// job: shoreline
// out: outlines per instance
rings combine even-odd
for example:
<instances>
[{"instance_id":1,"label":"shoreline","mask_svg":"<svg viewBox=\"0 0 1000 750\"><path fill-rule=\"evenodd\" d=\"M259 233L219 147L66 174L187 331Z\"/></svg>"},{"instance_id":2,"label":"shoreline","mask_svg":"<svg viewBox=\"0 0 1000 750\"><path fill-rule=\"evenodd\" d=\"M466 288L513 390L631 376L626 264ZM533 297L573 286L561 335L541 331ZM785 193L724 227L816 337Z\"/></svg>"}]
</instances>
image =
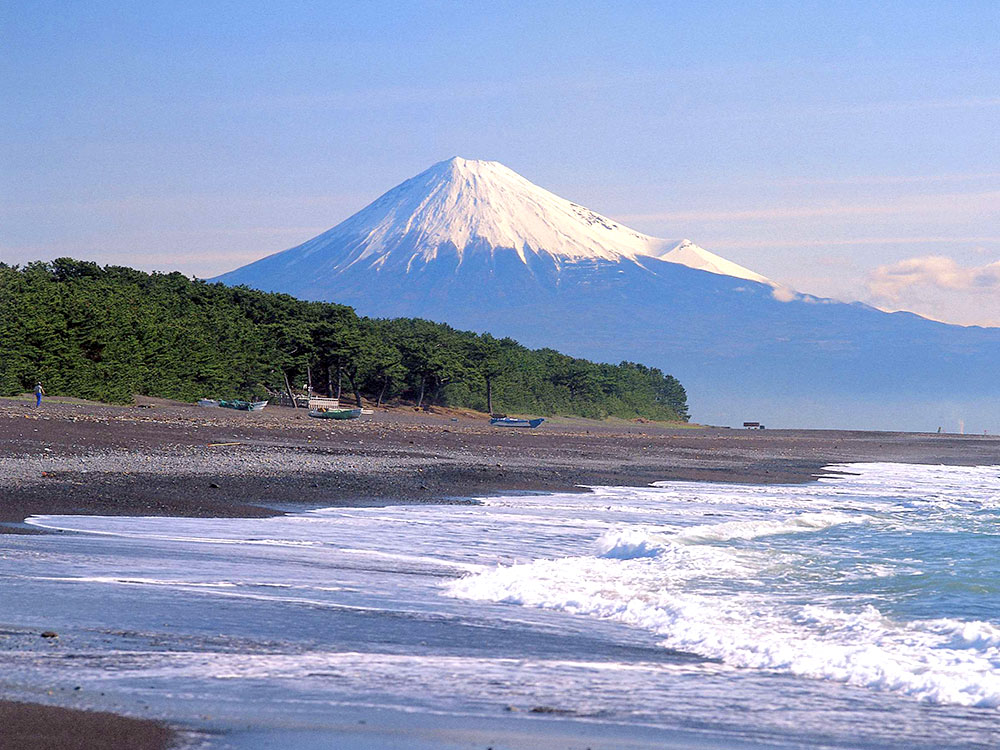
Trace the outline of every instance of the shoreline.
<instances>
[{"instance_id":1,"label":"shoreline","mask_svg":"<svg viewBox=\"0 0 1000 750\"><path fill-rule=\"evenodd\" d=\"M758 431L556 418L531 431L493 429L483 414L442 409L426 413L399 406L356 421L332 423L308 418L301 410L275 407L253 414L205 408L158 399L139 399L136 406L113 406L76 401L46 402L37 410L24 401L0 399L0 533L42 534L51 532L22 524L26 516L47 514L154 515L200 517L263 517L311 507L458 502L479 496L524 491L585 491L587 485L644 485L663 480L711 481L760 484L812 482L828 464L881 461L967 465L1000 464L1000 438L985 436L792 430ZM156 750L168 747L186 727L169 727L158 721L85 711L93 742L79 747L114 747ZM0 716L29 729L21 745L12 739L4 748L75 747L58 743L67 726L77 726L80 710L0 700ZM134 730L135 741L121 739Z\"/></svg>"},{"instance_id":2,"label":"shoreline","mask_svg":"<svg viewBox=\"0 0 1000 750\"><path fill-rule=\"evenodd\" d=\"M517 491L572 491L595 485L643 486L665 480L753 483L796 483L813 481L828 464L879 461L967 465L1000 463L1000 437L899 433L792 430L751 431L720 428L553 418L535 431L491 428L484 414L443 409L428 413L398 406L349 423L310 419L300 410L272 406L260 414L210 409L158 399L140 399L137 406L111 406L86 402L46 403L38 410L21 401L1 399L0 410L0 533L38 533L21 525L26 516L47 514L162 515L200 517L261 517L280 514L286 508L389 503L438 503Z\"/></svg>"}]
</instances>

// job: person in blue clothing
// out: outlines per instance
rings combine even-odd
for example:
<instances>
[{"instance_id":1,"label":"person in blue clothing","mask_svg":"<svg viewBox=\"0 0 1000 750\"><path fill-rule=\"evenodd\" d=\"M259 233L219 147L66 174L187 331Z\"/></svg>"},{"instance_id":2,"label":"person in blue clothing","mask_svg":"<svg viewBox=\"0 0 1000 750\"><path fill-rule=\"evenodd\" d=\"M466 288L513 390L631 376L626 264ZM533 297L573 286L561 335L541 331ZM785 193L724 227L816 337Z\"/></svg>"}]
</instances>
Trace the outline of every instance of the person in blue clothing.
<instances>
[{"instance_id":1,"label":"person in blue clothing","mask_svg":"<svg viewBox=\"0 0 1000 750\"><path fill-rule=\"evenodd\" d=\"M34 391L36 398L36 408L40 406L42 400L42 396L46 394L40 382L37 382Z\"/></svg>"}]
</instances>

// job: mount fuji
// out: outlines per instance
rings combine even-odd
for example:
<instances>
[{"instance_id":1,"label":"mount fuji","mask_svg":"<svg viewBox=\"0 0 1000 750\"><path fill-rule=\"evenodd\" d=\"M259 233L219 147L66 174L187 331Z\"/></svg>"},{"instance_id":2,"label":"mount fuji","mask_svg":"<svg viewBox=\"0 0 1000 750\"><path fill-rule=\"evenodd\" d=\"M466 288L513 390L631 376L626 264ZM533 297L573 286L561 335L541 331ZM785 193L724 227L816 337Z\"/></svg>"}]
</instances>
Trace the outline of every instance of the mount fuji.
<instances>
[{"instance_id":1,"label":"mount fuji","mask_svg":"<svg viewBox=\"0 0 1000 750\"><path fill-rule=\"evenodd\" d=\"M648 236L540 188L498 162L454 158L435 165L399 185L330 230L306 242L219 276L215 281L350 305L371 317L421 317L602 361L632 360L661 368L679 378L687 389L694 419L728 425L751 419L768 425L953 431L963 420L969 429L1000 431L1000 401L995 376L1000 366L1000 329L946 325L908 313L887 313L860 303L844 303L798 292L682 239L666 240Z\"/></svg>"}]
</instances>

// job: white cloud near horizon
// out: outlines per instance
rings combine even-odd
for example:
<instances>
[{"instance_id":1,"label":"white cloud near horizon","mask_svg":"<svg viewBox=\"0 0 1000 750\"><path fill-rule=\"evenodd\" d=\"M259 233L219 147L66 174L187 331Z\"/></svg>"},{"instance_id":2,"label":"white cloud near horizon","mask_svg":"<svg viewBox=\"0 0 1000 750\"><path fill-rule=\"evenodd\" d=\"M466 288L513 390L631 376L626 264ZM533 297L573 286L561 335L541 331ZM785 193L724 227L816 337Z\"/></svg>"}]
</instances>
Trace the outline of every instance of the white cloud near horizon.
<instances>
[{"instance_id":1,"label":"white cloud near horizon","mask_svg":"<svg viewBox=\"0 0 1000 750\"><path fill-rule=\"evenodd\" d=\"M879 266L871 271L865 285L874 299L897 303L901 301L908 291L916 287L930 287L947 291L971 293L975 294L1000 292L1000 260L977 266L962 266L951 257L939 255L930 255L910 258L891 264Z\"/></svg>"}]
</instances>

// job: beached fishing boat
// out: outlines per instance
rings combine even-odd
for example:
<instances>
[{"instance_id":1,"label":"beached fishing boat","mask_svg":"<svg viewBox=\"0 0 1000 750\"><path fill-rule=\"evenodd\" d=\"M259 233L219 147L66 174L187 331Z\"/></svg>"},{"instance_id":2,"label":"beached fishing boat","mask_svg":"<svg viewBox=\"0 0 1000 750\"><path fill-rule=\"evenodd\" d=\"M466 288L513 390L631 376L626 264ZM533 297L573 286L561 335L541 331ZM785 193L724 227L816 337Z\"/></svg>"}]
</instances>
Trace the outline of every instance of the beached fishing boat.
<instances>
[{"instance_id":1,"label":"beached fishing boat","mask_svg":"<svg viewBox=\"0 0 1000 750\"><path fill-rule=\"evenodd\" d=\"M545 421L544 418L528 419L523 419L507 417L493 417L490 421L491 426L506 427L529 428L535 428Z\"/></svg>"},{"instance_id":2,"label":"beached fishing boat","mask_svg":"<svg viewBox=\"0 0 1000 750\"><path fill-rule=\"evenodd\" d=\"M326 419L347 420L359 418L362 414L363 410L359 408L351 409L329 408L320 408L309 411L309 416L317 418Z\"/></svg>"},{"instance_id":3,"label":"beached fishing boat","mask_svg":"<svg viewBox=\"0 0 1000 750\"><path fill-rule=\"evenodd\" d=\"M268 405L268 401L261 401L251 402L240 400L220 400L217 406L236 410L257 412L262 410Z\"/></svg>"},{"instance_id":4,"label":"beached fishing boat","mask_svg":"<svg viewBox=\"0 0 1000 750\"><path fill-rule=\"evenodd\" d=\"M217 407L220 405L218 400L204 398L198 400L198 405L202 407Z\"/></svg>"}]
</instances>

